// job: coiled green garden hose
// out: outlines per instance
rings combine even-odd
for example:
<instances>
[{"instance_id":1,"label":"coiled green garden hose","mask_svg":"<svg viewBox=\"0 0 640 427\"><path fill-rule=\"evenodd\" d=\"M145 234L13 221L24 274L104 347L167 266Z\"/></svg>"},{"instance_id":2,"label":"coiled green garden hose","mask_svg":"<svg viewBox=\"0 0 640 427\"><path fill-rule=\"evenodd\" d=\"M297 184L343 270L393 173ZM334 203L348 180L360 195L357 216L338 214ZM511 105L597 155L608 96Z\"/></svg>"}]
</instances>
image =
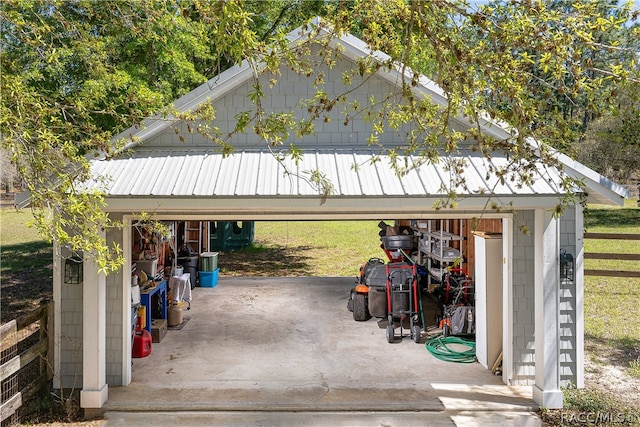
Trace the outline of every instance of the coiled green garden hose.
<instances>
[{"instance_id":1,"label":"coiled green garden hose","mask_svg":"<svg viewBox=\"0 0 640 427\"><path fill-rule=\"evenodd\" d=\"M441 360L445 361L461 363L474 363L476 360L476 346L473 340L462 338L463 337L451 336L445 337L441 335L437 335L425 341L425 348L435 357ZM467 350L457 351L448 346L452 344L457 344L465 346L468 348Z\"/></svg>"}]
</instances>

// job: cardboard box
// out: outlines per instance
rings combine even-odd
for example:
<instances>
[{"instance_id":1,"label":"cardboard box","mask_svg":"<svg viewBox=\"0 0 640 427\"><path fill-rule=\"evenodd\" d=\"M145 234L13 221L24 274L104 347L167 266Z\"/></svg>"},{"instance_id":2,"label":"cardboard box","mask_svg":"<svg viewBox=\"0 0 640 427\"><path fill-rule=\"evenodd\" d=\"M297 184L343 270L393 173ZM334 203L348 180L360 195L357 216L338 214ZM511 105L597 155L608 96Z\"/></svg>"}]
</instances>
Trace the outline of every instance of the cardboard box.
<instances>
[{"instance_id":1,"label":"cardboard box","mask_svg":"<svg viewBox=\"0 0 640 427\"><path fill-rule=\"evenodd\" d=\"M387 226L386 231L386 236L395 236L399 234L399 228L394 226Z\"/></svg>"},{"instance_id":2,"label":"cardboard box","mask_svg":"<svg viewBox=\"0 0 640 427\"><path fill-rule=\"evenodd\" d=\"M151 327L152 343L160 343L165 336L167 332L167 319L153 319L151 323Z\"/></svg>"}]
</instances>

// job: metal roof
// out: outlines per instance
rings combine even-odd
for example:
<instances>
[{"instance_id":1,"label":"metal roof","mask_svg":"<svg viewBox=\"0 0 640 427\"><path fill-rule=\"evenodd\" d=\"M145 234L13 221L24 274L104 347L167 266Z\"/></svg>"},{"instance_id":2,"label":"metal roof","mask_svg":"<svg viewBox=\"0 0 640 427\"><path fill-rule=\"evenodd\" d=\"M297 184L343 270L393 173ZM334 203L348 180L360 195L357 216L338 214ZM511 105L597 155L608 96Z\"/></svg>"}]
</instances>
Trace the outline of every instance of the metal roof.
<instances>
[{"instance_id":1,"label":"metal roof","mask_svg":"<svg viewBox=\"0 0 640 427\"><path fill-rule=\"evenodd\" d=\"M321 191L310 181L309 171L320 170L335 188L330 197L350 196L363 197L400 196L405 197L446 196L450 181L450 172L445 168L446 156L439 163L419 165L417 158L410 156L406 158L408 165L415 166L400 178L392 169L386 156L375 162L370 161L377 154L371 149L340 149L306 150L298 163L288 158L280 162L270 151L241 151L224 158L221 154L198 150L146 149L139 147L130 157L110 160L96 160L92 162L92 175L100 178L89 185L102 187L109 197L130 196L153 196L160 197L183 196L217 197L240 196L248 197L259 196L319 197ZM531 185L518 188L508 180L502 183L488 173L489 167L498 168L505 166L507 161L504 156L483 157L478 153L463 149L452 159L465 161L464 178L468 189L457 189L462 195L489 194L496 196L531 195L560 195L557 171L540 168L538 176Z\"/></svg>"},{"instance_id":2,"label":"metal roof","mask_svg":"<svg viewBox=\"0 0 640 427\"><path fill-rule=\"evenodd\" d=\"M340 197L367 198L402 197L406 198L445 197L451 180L445 167L446 155L439 163L418 165L401 178L396 175L385 156L378 162L372 164L373 149L361 146L331 149L323 146L301 147L305 154L297 164L288 158L280 163L269 150L240 151L224 159L222 155L196 146L167 147L148 145L173 123L157 115L149 118L140 126L133 126L113 139L132 138L123 151L134 149L132 155L111 160L92 160L92 172L95 180L88 185L103 188L109 198L167 198L268 197L280 200L320 196L320 190L309 182L308 172L315 169L324 173L334 186L333 201ZM507 199L549 196L557 198L562 194L557 170L540 165L531 185L519 187L508 176L503 183L490 171L506 165L507 160L502 152L487 159L478 153L462 149L451 160L465 159L464 178L468 188L453 189L462 197L479 199L472 206L479 209L484 207L480 199L486 200L490 197ZM227 70L175 101L174 105L180 112L191 111L203 103L223 97L251 78L252 72L246 61ZM581 181L589 202L622 204L628 193L626 189L562 154L556 154L566 174ZM372 56L387 58L382 52L372 52L364 42L348 34L344 34L331 42L341 44L345 57L354 58ZM414 90L431 99L438 105L446 104L446 94L433 82L423 76ZM511 134L506 126L488 119L481 121L483 132L498 139L508 139ZM401 69L380 69L378 74L389 82L399 84ZM290 42L294 43L305 37L301 28L290 33ZM408 165L417 165L418 157L406 157ZM541 206L533 202L526 206Z\"/></svg>"}]
</instances>

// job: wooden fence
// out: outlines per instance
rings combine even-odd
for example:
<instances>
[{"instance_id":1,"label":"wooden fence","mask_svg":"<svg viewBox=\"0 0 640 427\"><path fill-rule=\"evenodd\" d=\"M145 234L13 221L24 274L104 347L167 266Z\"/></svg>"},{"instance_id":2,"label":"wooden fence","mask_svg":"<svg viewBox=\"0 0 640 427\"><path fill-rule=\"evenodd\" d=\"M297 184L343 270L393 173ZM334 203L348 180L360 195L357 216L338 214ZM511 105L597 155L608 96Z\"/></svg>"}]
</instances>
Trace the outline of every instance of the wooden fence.
<instances>
[{"instance_id":1,"label":"wooden fence","mask_svg":"<svg viewBox=\"0 0 640 427\"><path fill-rule=\"evenodd\" d=\"M615 260L624 261L638 261L640 264L640 253L632 254L626 253L605 253L585 252L584 257L586 259ZM625 278L640 278L640 271L618 270L614 270L584 269L584 275L595 276L624 277ZM584 233L584 239L604 239L624 241L631 240L633 241L640 240L640 234L616 233Z\"/></svg>"},{"instance_id":2,"label":"wooden fence","mask_svg":"<svg viewBox=\"0 0 640 427\"><path fill-rule=\"evenodd\" d=\"M53 376L50 367L49 352L51 336L48 332L53 308L53 304L50 302L29 313L0 326L1 349L0 358L0 379L2 399L0 410L0 422L8 422L14 425L18 420L18 411L20 407L43 388ZM22 382L28 383L21 388Z\"/></svg>"}]
</instances>

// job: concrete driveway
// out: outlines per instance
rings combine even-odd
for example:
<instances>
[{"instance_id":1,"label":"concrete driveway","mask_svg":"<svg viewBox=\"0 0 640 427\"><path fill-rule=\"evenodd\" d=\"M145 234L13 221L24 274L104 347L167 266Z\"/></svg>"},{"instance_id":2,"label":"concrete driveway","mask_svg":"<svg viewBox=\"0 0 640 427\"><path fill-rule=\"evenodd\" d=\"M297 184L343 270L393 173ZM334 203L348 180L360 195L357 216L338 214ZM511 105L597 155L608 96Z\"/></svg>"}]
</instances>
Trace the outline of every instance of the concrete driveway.
<instances>
[{"instance_id":1,"label":"concrete driveway","mask_svg":"<svg viewBox=\"0 0 640 427\"><path fill-rule=\"evenodd\" d=\"M181 330L169 330L162 342L153 344L151 356L133 360L133 380L130 386L110 388L105 417L109 425L332 425L515 425L540 425L531 396L531 387L509 387L479 364L459 364L436 359L424 347L408 338L387 344L384 326L375 319L356 323L345 306L354 278L336 278L221 278L215 288L195 288L191 308L184 316L189 318Z\"/></svg>"}]
</instances>

